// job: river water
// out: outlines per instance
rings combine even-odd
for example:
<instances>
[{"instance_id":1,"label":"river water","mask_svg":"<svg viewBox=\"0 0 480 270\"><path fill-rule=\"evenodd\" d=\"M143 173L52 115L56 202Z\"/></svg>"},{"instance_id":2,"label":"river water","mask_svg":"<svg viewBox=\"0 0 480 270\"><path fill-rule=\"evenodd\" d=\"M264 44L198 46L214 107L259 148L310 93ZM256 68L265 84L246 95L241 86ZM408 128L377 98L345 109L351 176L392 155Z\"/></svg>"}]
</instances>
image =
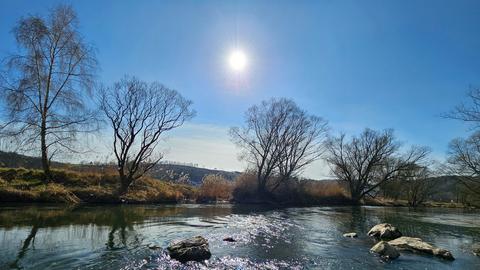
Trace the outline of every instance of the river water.
<instances>
[{"instance_id":1,"label":"river water","mask_svg":"<svg viewBox=\"0 0 480 270\"><path fill-rule=\"evenodd\" d=\"M480 257L473 256L471 249L472 243L480 243L480 212L460 209L420 209L373 207L317 207L274 209L260 206L212 205L185 204L181 205L85 205L76 207L21 205L0 205L0 269L336 269L480 269ZM396 261L386 262L368 251L375 241L365 235L371 226L384 222L392 223L400 229L404 235L419 237L437 246L450 250L457 260L447 261L435 257L404 252ZM170 259L164 250L172 240L201 235L209 240L212 257L208 262L182 264ZM357 239L344 238L341 234L356 231L359 235ZM233 237L237 242L223 242L224 237Z\"/></svg>"}]
</instances>

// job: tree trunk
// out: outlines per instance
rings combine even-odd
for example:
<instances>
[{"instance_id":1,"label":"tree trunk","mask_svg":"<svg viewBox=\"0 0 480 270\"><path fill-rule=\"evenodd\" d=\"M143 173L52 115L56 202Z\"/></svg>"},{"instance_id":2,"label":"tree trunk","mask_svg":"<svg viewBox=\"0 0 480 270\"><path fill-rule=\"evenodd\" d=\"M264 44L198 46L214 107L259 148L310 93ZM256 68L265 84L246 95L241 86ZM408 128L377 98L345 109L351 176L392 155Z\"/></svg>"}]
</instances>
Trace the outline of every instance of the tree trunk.
<instances>
[{"instance_id":1,"label":"tree trunk","mask_svg":"<svg viewBox=\"0 0 480 270\"><path fill-rule=\"evenodd\" d=\"M266 194L266 181L263 177L259 175L258 177L258 181L257 192L259 196L262 196Z\"/></svg>"},{"instance_id":2,"label":"tree trunk","mask_svg":"<svg viewBox=\"0 0 480 270\"><path fill-rule=\"evenodd\" d=\"M361 203L360 202L363 196L362 197L361 191L355 190L356 189L352 189L350 190L352 203L357 205Z\"/></svg>"},{"instance_id":3,"label":"tree trunk","mask_svg":"<svg viewBox=\"0 0 480 270\"><path fill-rule=\"evenodd\" d=\"M127 193L130 186L133 181L133 179L132 178L125 175L122 168L119 170L120 180L120 187L118 191L118 196L121 196L126 194Z\"/></svg>"},{"instance_id":4,"label":"tree trunk","mask_svg":"<svg viewBox=\"0 0 480 270\"><path fill-rule=\"evenodd\" d=\"M42 166L44 173L46 182L50 182L51 181L51 177L50 164L48 156L48 150L46 142L46 120L42 119L40 134L41 144L41 156Z\"/></svg>"}]
</instances>

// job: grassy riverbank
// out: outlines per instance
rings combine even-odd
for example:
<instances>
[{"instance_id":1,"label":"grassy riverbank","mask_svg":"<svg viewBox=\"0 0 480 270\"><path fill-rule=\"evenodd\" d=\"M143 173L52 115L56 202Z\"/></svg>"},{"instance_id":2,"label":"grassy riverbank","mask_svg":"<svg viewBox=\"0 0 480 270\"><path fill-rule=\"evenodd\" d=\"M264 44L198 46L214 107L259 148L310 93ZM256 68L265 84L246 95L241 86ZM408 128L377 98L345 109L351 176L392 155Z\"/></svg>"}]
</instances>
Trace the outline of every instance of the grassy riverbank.
<instances>
[{"instance_id":1,"label":"grassy riverbank","mask_svg":"<svg viewBox=\"0 0 480 270\"><path fill-rule=\"evenodd\" d=\"M244 174L240 176L234 181L228 181L218 175L210 175L205 178L202 185L198 186L178 184L147 177L140 179L129 189L128 193L120 197L115 194L118 189L118 178L114 173L82 172L62 169L52 170L53 177L49 183L45 183L43 171L35 169L13 168L0 168L0 202L38 202L61 203L161 203L193 202L208 203L221 201L225 202L248 203L274 203L280 205L349 205L350 201L344 190L332 181L304 181L300 183L287 183L287 185L277 189L268 199L256 197L256 180L252 175Z\"/></svg>"},{"instance_id":2,"label":"grassy riverbank","mask_svg":"<svg viewBox=\"0 0 480 270\"><path fill-rule=\"evenodd\" d=\"M138 181L130 188L129 192L120 198L115 194L118 187L118 178L113 174L84 173L62 170L52 170L53 178L49 183L44 183L44 173L40 170L17 168L0 168L0 202L49 202L72 203L88 202L101 203L116 203L120 202L139 203L152 203L175 202L194 199L196 192L196 188L189 185L183 185L170 183L149 178L144 178Z\"/></svg>"},{"instance_id":3,"label":"grassy riverbank","mask_svg":"<svg viewBox=\"0 0 480 270\"><path fill-rule=\"evenodd\" d=\"M305 206L322 205L349 205L353 204L345 190L335 181L291 181L272 192L270 198L260 197L256 194L257 189L255 176L245 173L239 176L233 181L229 181L218 175L210 175L205 178L202 185L198 186L179 184L147 177L142 178L133 184L126 195L116 196L119 181L114 172L104 173L57 169L52 171L53 178L49 183L45 183L43 171L35 169L13 168L0 168L0 202L19 202L60 203L168 203L191 202L203 203L222 202L247 203ZM407 201L378 198L376 199L366 199L363 204L375 206L393 206L408 207ZM426 202L422 206L430 207L463 208L464 204L441 202Z\"/></svg>"}]
</instances>

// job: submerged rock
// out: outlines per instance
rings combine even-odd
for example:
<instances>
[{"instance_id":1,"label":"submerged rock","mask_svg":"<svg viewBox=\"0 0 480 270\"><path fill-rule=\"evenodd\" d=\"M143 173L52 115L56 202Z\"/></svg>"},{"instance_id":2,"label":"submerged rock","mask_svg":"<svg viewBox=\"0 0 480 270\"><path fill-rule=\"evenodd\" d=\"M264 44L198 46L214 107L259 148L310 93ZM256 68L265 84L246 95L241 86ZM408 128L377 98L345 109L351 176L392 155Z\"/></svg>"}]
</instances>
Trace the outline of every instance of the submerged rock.
<instances>
[{"instance_id":1,"label":"submerged rock","mask_svg":"<svg viewBox=\"0 0 480 270\"><path fill-rule=\"evenodd\" d=\"M474 255L479 256L480 256L480 244L474 244L472 248L472 251Z\"/></svg>"},{"instance_id":2,"label":"submerged rock","mask_svg":"<svg viewBox=\"0 0 480 270\"><path fill-rule=\"evenodd\" d=\"M369 250L373 252L377 253L383 258L391 260L398 258L400 254L395 247L392 246L385 241L380 241Z\"/></svg>"},{"instance_id":3,"label":"submerged rock","mask_svg":"<svg viewBox=\"0 0 480 270\"><path fill-rule=\"evenodd\" d=\"M356 238L358 236L357 233L353 232L349 233L346 233L342 235L345 237Z\"/></svg>"},{"instance_id":4,"label":"submerged rock","mask_svg":"<svg viewBox=\"0 0 480 270\"><path fill-rule=\"evenodd\" d=\"M161 249L161 247L154 244L150 244L149 243L148 248L154 250Z\"/></svg>"},{"instance_id":5,"label":"submerged rock","mask_svg":"<svg viewBox=\"0 0 480 270\"><path fill-rule=\"evenodd\" d=\"M414 252L419 252L429 254L448 260L454 260L454 258L450 251L440 248L433 246L419 238L409 237L401 237L387 242L391 245L401 250L406 250Z\"/></svg>"},{"instance_id":6,"label":"submerged rock","mask_svg":"<svg viewBox=\"0 0 480 270\"><path fill-rule=\"evenodd\" d=\"M207 260L211 257L211 253L209 249L209 245L207 240L201 236L197 236L192 238L173 243L167 248L168 251L171 258L175 259L181 262L194 261L200 261Z\"/></svg>"},{"instance_id":7,"label":"submerged rock","mask_svg":"<svg viewBox=\"0 0 480 270\"><path fill-rule=\"evenodd\" d=\"M223 241L230 242L236 242L236 240L232 237L227 237L223 239Z\"/></svg>"},{"instance_id":8,"label":"submerged rock","mask_svg":"<svg viewBox=\"0 0 480 270\"><path fill-rule=\"evenodd\" d=\"M386 223L381 223L383 224L378 224L371 228L369 232L368 233L369 236L374 237L381 239L388 240L395 239L402 236L402 233L395 227L390 224Z\"/></svg>"}]
</instances>

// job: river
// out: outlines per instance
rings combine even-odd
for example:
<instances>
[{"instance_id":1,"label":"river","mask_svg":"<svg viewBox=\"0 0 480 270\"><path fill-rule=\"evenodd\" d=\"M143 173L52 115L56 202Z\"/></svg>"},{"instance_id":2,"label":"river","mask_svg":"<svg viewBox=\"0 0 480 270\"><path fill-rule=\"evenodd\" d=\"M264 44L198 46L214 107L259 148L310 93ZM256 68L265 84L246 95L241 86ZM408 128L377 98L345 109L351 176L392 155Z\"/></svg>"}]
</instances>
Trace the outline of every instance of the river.
<instances>
[{"instance_id":1,"label":"river","mask_svg":"<svg viewBox=\"0 0 480 270\"><path fill-rule=\"evenodd\" d=\"M414 210L405 208L367 207L312 207L275 209L267 207L243 205L207 205L186 204L182 205L85 205L66 207L55 205L0 205L0 269L309 269L480 269L480 257L473 256L471 249L472 243L480 243L480 212L472 210L431 208ZM403 252L397 260L386 262L368 251L375 241L365 235L371 226L383 222L393 223L406 235L419 237L428 242L451 251L456 260L447 261L431 256ZM164 250L172 240L187 238L201 234L209 240L212 257L207 263L189 263L184 265L169 259ZM343 238L343 233L355 231L360 235L357 239ZM238 241L232 243L223 241L224 237L232 237Z\"/></svg>"}]
</instances>

